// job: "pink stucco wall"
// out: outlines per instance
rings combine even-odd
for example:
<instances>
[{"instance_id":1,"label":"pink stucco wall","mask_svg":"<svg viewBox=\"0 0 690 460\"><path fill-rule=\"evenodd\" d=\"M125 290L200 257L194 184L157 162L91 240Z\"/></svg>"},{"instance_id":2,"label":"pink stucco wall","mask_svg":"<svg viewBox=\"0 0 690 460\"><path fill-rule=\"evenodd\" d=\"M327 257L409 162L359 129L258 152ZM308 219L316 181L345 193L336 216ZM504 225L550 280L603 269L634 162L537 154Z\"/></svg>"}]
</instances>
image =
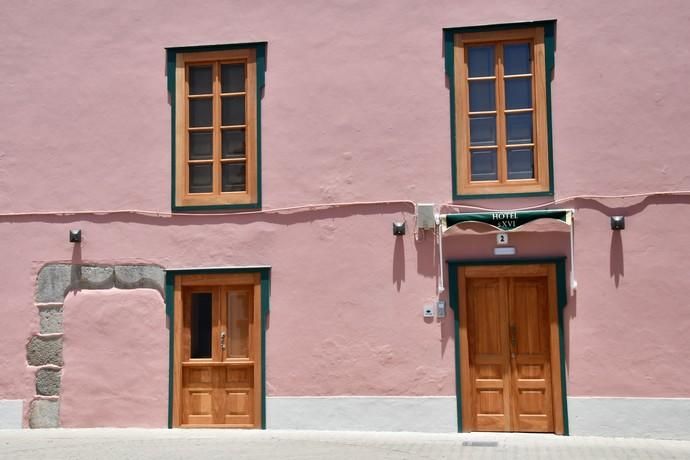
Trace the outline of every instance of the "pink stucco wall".
<instances>
[{"instance_id":1,"label":"pink stucco wall","mask_svg":"<svg viewBox=\"0 0 690 460\"><path fill-rule=\"evenodd\" d=\"M263 208L343 201L398 199L447 204L451 198L449 96L443 68L442 27L557 18L556 72L552 84L556 199L579 194L620 194L646 191L690 189L690 165L685 158L690 99L685 76L690 68L687 2L510 0L497 3L477 0L420 2L394 0L326 2L300 0L282 4L254 1L167 2L7 2L0 17L0 76L0 213L42 211L135 209L170 211L170 109L166 93L165 46L268 41L266 84L262 105ZM415 242L410 232L400 240L391 235L391 221L404 219L413 226L411 205L364 206L276 215L144 217L128 214L0 217L0 311L5 319L0 337L0 399L32 399L34 370L26 368L26 342L39 329L33 299L36 273L46 262L155 263L168 268L266 264L272 266L271 314L267 338L267 388L271 395L451 395L454 391L452 320L424 322L421 307L435 298L435 259L432 241ZM690 268L682 229L690 227L689 198L669 197L640 200L574 200L563 205L576 208L576 267L579 286L566 311L568 394L599 396L690 396L687 384L690 315L685 314ZM154 306L154 299L138 294L81 293L66 303L65 353L77 357L72 335L84 328L69 309ZM519 234L511 240L520 255L567 255L569 241L561 234L542 239ZM491 240L447 238L445 250L449 258L490 256ZM90 377L71 370L72 358L65 367L65 403L76 410L76 400L68 393ZM547 202L548 198L471 202L498 209ZM608 227L608 215L628 215L627 230L614 235ZM67 243L68 228L83 228L84 242L80 248ZM158 315L151 334L158 339L166 332Z\"/></svg>"},{"instance_id":2,"label":"pink stucco wall","mask_svg":"<svg viewBox=\"0 0 690 460\"><path fill-rule=\"evenodd\" d=\"M65 365L62 375L60 418L63 427L167 427L168 387L168 337L163 299L157 291L144 289L132 290L111 289L103 291L84 291L68 295L65 302L64 327L69 333L65 335L64 348Z\"/></svg>"}]
</instances>

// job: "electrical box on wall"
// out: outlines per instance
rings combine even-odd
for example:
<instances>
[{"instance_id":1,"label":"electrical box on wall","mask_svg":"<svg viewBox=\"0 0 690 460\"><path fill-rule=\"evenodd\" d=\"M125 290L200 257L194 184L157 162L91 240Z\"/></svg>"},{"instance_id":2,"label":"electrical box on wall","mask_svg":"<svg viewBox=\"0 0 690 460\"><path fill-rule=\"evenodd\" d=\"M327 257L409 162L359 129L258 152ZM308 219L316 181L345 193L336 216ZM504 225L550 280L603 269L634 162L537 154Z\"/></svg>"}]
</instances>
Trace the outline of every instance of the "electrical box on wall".
<instances>
[{"instance_id":1,"label":"electrical box on wall","mask_svg":"<svg viewBox=\"0 0 690 460\"><path fill-rule=\"evenodd\" d=\"M434 208L434 204L422 203L417 203L416 208L416 222L417 230L427 230L434 229L436 224Z\"/></svg>"}]
</instances>

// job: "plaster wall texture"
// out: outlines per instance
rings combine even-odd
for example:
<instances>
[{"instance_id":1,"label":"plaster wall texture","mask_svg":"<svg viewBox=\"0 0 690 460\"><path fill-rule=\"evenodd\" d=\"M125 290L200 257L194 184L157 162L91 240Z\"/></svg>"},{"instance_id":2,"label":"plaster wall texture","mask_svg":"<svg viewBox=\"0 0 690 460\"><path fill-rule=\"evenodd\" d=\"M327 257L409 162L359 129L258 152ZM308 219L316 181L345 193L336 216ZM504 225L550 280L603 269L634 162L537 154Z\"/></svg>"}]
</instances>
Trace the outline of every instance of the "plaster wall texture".
<instances>
[{"instance_id":1,"label":"plaster wall texture","mask_svg":"<svg viewBox=\"0 0 690 460\"><path fill-rule=\"evenodd\" d=\"M158 291L146 289L125 290L109 289L94 291L81 291L66 298L64 320L66 332L64 342L65 366L63 370L60 409L61 426L66 428L89 427L167 427L168 387L168 340L164 303Z\"/></svg>"},{"instance_id":2,"label":"plaster wall texture","mask_svg":"<svg viewBox=\"0 0 690 460\"><path fill-rule=\"evenodd\" d=\"M170 111L166 91L164 46L269 41L265 92L262 101L262 163L264 208L344 201L399 199L446 204L451 197L449 96L443 68L442 28L552 18L558 19L552 117L556 199L577 194L612 194L690 188L690 164L684 159L690 94L686 91L690 11L685 2L505 1L495 4L477 0L424 2L350 0L336 4L302 0L277 8L274 1L205 1L203 8L186 2L69 2L58 5L17 2L5 5L0 21L3 38L0 66L5 91L0 91L0 111L0 213L56 210L170 209ZM0 253L0 310L7 319L0 341L0 399L24 400L25 411L34 393L34 369L27 367L25 345L40 328L33 297L37 272L47 262L150 263L169 268L271 264L271 312L267 337L267 390L273 396L404 395L454 395L453 319L424 322L421 308L436 298L437 256L432 239L393 238L390 222L405 219L410 230L414 222L411 205L368 205L275 215L145 217L129 214L0 217ZM576 208L576 266L579 288L566 307L566 354L569 396L687 397L689 316L682 316L690 283L682 229L690 227L687 198L660 198L597 201L580 199L564 204ZM90 308L102 320L105 308L153 308L155 294L81 292L65 305L64 423L80 423L89 417L75 393L91 377L75 358L97 365L84 349L88 340L97 340L69 309ZM510 235L519 256L569 255L567 234L529 235ZM493 237L448 237L443 245L446 259L492 257ZM548 199L476 200L469 204L505 209L549 201ZM159 296L150 336L160 341L167 337ZM627 215L627 228L619 234L609 231L608 215ZM82 228L85 240L79 247L66 242L69 228ZM123 327L135 327L128 315L117 318ZM165 369L157 366L156 379L168 378Z\"/></svg>"},{"instance_id":3,"label":"plaster wall texture","mask_svg":"<svg viewBox=\"0 0 690 460\"><path fill-rule=\"evenodd\" d=\"M443 69L442 28L554 18L558 20L553 110L557 196L585 193L621 193L652 189L676 189L687 185L690 168L684 158L686 144L681 127L690 113L690 99L683 76L690 66L687 2L673 0L659 4L638 0L624 2L513 0L488 5L482 0L419 2L349 0L336 4L302 0L278 7L270 0L209 1L203 7L183 1L121 3L83 1L47 5L19 2L7 5L0 23L3 31L2 72L7 90L2 92L0 119L3 160L0 179L0 208L6 211L82 209L169 209L170 117L164 70L164 47L268 41L268 67L262 107L264 205L270 207L317 202L403 198L444 203L450 197L449 96ZM313 173L305 180L305 164Z\"/></svg>"}]
</instances>

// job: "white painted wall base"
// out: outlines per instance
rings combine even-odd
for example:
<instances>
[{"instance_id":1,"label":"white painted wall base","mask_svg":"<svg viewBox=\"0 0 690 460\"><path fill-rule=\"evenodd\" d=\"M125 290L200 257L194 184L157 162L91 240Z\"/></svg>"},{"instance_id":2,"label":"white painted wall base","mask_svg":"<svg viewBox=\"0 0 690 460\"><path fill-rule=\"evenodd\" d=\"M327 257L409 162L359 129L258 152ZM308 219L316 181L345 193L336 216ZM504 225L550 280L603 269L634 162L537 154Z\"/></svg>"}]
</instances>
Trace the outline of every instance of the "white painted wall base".
<instances>
[{"instance_id":1,"label":"white painted wall base","mask_svg":"<svg viewBox=\"0 0 690 460\"><path fill-rule=\"evenodd\" d=\"M334 397L267 397L267 429L347 430L360 431L405 431L428 432L457 432L456 403L455 397L375 397L338 396Z\"/></svg>"},{"instance_id":2,"label":"white painted wall base","mask_svg":"<svg viewBox=\"0 0 690 460\"><path fill-rule=\"evenodd\" d=\"M568 397L568 404L570 435L603 436L690 440L690 398L619 398L597 397Z\"/></svg>"},{"instance_id":3,"label":"white painted wall base","mask_svg":"<svg viewBox=\"0 0 690 460\"><path fill-rule=\"evenodd\" d=\"M381 431L443 432L457 432L456 397L380 397L336 396L332 397L267 397L267 428L274 429ZM629 437L690 440L690 398L618 398L596 397L568 397L568 405L570 434L584 436Z\"/></svg>"},{"instance_id":4,"label":"white painted wall base","mask_svg":"<svg viewBox=\"0 0 690 460\"><path fill-rule=\"evenodd\" d=\"M0 400L0 429L22 429L23 409L23 400Z\"/></svg>"}]
</instances>

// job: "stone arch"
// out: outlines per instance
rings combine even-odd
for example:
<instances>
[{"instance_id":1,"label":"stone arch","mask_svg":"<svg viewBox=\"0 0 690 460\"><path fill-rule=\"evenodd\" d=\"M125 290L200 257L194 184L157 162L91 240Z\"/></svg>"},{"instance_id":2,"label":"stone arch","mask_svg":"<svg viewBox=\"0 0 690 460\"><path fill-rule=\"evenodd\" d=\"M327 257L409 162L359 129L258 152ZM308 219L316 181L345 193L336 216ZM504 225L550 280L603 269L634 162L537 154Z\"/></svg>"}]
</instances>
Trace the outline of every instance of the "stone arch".
<instances>
[{"instance_id":1,"label":"stone arch","mask_svg":"<svg viewBox=\"0 0 690 460\"><path fill-rule=\"evenodd\" d=\"M34 428L51 428L60 426L59 416L61 373L64 366L63 357L63 306L66 294L73 291L116 288L123 289L147 288L157 290L164 300L165 294L165 269L156 265L117 265L50 263L43 266L38 273L34 300L39 316L39 332L30 337L27 347L27 365L36 368L36 393L29 407L29 427Z\"/></svg>"}]
</instances>

